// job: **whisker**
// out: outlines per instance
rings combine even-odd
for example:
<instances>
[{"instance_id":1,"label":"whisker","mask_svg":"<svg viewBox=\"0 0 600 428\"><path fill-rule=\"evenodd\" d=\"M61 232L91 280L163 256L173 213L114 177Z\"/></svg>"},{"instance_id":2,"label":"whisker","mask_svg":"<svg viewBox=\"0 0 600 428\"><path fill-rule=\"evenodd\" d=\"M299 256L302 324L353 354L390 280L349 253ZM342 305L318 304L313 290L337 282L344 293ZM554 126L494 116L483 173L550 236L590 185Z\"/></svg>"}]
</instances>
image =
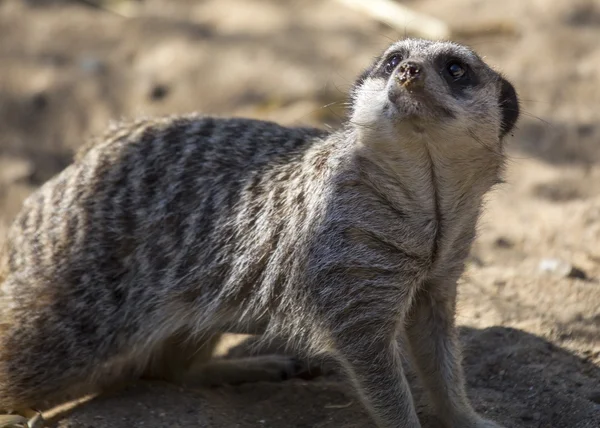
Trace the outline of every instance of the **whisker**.
<instances>
[{"instance_id":1,"label":"whisker","mask_svg":"<svg viewBox=\"0 0 600 428\"><path fill-rule=\"evenodd\" d=\"M328 109L332 114L343 120L345 120L345 118L340 118L342 117L336 115L335 113L330 107L334 105L339 105L350 106L351 104L346 102L340 101L335 101L312 110L301 116L293 120L292 123L297 123L311 115L315 114L314 113L324 109Z\"/></svg>"}]
</instances>

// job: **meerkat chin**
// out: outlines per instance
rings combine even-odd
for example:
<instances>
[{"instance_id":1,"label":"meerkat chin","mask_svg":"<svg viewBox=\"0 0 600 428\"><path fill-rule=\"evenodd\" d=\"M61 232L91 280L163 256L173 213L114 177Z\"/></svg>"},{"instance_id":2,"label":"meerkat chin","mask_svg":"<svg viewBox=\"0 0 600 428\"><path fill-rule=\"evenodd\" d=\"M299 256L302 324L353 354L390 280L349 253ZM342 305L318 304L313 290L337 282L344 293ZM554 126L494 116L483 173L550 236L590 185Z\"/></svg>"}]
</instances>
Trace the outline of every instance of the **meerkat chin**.
<instances>
[{"instance_id":1,"label":"meerkat chin","mask_svg":"<svg viewBox=\"0 0 600 428\"><path fill-rule=\"evenodd\" d=\"M456 285L472 242L484 194L498 181L504 160L503 141L518 120L519 106L514 87L466 47L453 43L406 39L393 44L359 77L350 94L351 104L348 121L337 131L286 127L258 120L187 116L147 119L118 125L97 141L82 149L72 164L28 198L10 230L0 274L0 407L4 409L31 408L80 387L96 389L131 374L206 384L286 378L297 372L296 359L280 356L261 360L209 361L218 335L230 331L261 333L265 338L284 337L300 356L330 352L340 363L379 428L420 427L401 363L403 355L411 356L441 423L448 428L491 428L500 426L477 415L467 399L455 324Z\"/></svg>"}]
</instances>

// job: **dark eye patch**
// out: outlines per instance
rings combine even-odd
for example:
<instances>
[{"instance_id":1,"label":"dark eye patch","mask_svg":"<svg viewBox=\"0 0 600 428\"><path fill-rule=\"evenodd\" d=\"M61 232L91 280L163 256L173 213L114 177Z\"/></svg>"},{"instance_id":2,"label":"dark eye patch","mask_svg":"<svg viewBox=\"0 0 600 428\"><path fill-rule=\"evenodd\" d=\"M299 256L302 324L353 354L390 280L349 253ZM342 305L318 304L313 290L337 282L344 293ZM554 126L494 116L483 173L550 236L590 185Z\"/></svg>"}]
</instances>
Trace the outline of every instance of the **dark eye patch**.
<instances>
[{"instance_id":1,"label":"dark eye patch","mask_svg":"<svg viewBox=\"0 0 600 428\"><path fill-rule=\"evenodd\" d=\"M383 66L383 70L385 74L390 75L402 61L403 59L401 55L399 54L395 54L387 58Z\"/></svg>"},{"instance_id":2,"label":"dark eye patch","mask_svg":"<svg viewBox=\"0 0 600 428\"><path fill-rule=\"evenodd\" d=\"M378 64L371 69L370 77L377 78L381 78L388 79L389 77L395 69L404 59L408 58L408 53L402 50L403 51L399 51L391 52L386 55L381 57L380 60L375 63Z\"/></svg>"},{"instance_id":3,"label":"dark eye patch","mask_svg":"<svg viewBox=\"0 0 600 428\"><path fill-rule=\"evenodd\" d=\"M436 59L435 64L441 76L447 83L453 95L457 97L462 96L467 88L477 86L479 83L479 79L477 75L468 63L458 58L446 55L441 55Z\"/></svg>"},{"instance_id":4,"label":"dark eye patch","mask_svg":"<svg viewBox=\"0 0 600 428\"><path fill-rule=\"evenodd\" d=\"M351 88L349 92L349 97L351 101L354 97L367 78L382 78L386 79L389 77L389 73L386 73L386 65L392 58L398 56L400 59L400 63L405 53L401 52L395 52L390 54L389 54L384 57L383 55L376 59L371 66L365 69L358 77L355 81Z\"/></svg>"}]
</instances>

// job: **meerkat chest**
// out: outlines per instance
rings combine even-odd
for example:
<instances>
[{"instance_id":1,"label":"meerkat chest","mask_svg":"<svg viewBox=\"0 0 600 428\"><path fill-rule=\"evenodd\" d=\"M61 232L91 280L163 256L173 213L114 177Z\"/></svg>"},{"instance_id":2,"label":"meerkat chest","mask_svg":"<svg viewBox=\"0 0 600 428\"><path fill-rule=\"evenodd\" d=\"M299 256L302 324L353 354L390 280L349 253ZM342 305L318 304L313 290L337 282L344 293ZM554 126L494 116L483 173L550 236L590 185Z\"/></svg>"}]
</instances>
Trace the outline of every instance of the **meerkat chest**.
<instances>
[{"instance_id":1,"label":"meerkat chest","mask_svg":"<svg viewBox=\"0 0 600 428\"><path fill-rule=\"evenodd\" d=\"M419 277L424 278L443 277L462 270L464 261L468 255L474 237L479 210L480 197L458 188L449 187L449 183L439 183L432 173L418 180L400 179L380 174L376 177L354 182L352 186L343 189L338 196L342 206L335 211L337 219L345 220L343 239L358 248L367 248L372 254L374 260L385 260L390 265L401 265L409 259L419 270ZM366 260L363 250L361 257Z\"/></svg>"},{"instance_id":2,"label":"meerkat chest","mask_svg":"<svg viewBox=\"0 0 600 428\"><path fill-rule=\"evenodd\" d=\"M480 208L480 195L471 195L453 191L450 197L441 192L437 194L436 208L435 237L432 249L432 263L430 274L431 278L442 278L453 277L462 273L465 261L468 256L475 237Z\"/></svg>"}]
</instances>

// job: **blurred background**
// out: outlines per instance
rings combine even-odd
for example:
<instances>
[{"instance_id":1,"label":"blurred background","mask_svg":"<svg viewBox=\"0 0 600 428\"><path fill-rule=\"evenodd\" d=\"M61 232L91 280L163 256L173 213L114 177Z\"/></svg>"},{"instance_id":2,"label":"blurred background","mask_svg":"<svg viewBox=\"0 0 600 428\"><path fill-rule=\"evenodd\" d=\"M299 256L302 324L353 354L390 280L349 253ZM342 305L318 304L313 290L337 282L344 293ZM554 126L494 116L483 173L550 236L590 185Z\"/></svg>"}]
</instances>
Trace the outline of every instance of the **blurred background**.
<instances>
[{"instance_id":1,"label":"blurred background","mask_svg":"<svg viewBox=\"0 0 600 428\"><path fill-rule=\"evenodd\" d=\"M274 120L288 125L338 126L344 119L347 90L361 70L392 41L407 36L443 36L470 45L514 83L521 97L523 112L514 136L507 141L509 157L505 184L491 194L461 289L459 307L470 392L478 410L511 427L599 427L600 417L600 0L407 0L403 1L297 0L0 0L0 242L24 198L70 162L75 150L89 138L103 132L111 120L142 115L173 114L194 111ZM360 407L335 376L309 382L293 381L279 385L252 385L197 393L168 386L138 385L119 396L99 399L52 420L61 427L179 426L222 427L306 427L371 426ZM391 2L409 9L380 9Z\"/></svg>"}]
</instances>

